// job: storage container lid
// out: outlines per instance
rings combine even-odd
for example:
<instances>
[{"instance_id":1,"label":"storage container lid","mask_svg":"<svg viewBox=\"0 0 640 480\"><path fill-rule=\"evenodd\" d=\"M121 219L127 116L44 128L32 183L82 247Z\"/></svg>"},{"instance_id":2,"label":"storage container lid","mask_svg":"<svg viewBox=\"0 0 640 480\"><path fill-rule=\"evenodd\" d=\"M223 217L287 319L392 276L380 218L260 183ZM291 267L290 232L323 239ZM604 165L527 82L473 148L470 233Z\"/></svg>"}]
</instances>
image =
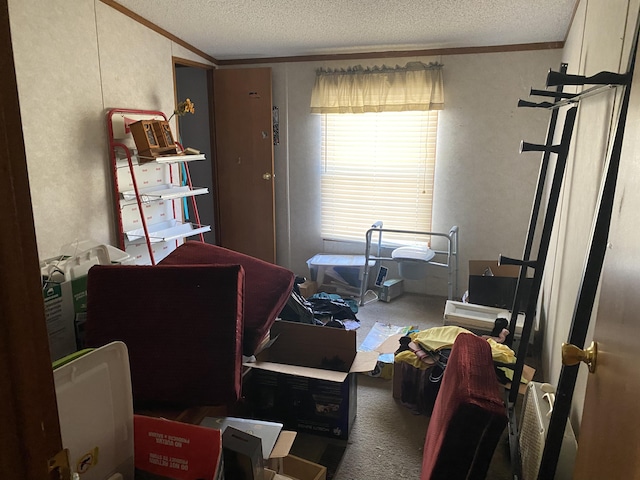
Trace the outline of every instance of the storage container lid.
<instances>
[{"instance_id":1,"label":"storage container lid","mask_svg":"<svg viewBox=\"0 0 640 480\"><path fill-rule=\"evenodd\" d=\"M391 256L393 259L400 260L415 260L427 262L434 258L435 252L427 247L411 246L407 246L403 247L399 247L392 251Z\"/></svg>"},{"instance_id":2,"label":"storage container lid","mask_svg":"<svg viewBox=\"0 0 640 480\"><path fill-rule=\"evenodd\" d=\"M63 447L69 449L69 460L74 471L81 474L82 480L103 480L119 473L126 480L132 480L134 476L134 455L133 406L128 352L123 342L113 342L63 364L53 372Z\"/></svg>"},{"instance_id":3,"label":"storage container lid","mask_svg":"<svg viewBox=\"0 0 640 480\"><path fill-rule=\"evenodd\" d=\"M352 266L356 267L365 265L365 255L352 255L319 253L306 261L309 266Z\"/></svg>"}]
</instances>

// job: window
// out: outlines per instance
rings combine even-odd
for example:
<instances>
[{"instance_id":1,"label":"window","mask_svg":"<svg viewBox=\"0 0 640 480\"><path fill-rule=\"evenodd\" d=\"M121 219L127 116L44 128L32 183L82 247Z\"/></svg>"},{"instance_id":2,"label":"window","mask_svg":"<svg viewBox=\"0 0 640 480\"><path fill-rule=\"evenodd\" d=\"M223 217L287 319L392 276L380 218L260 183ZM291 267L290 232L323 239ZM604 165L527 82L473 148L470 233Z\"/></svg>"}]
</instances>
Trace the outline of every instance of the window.
<instances>
[{"instance_id":1,"label":"window","mask_svg":"<svg viewBox=\"0 0 640 480\"><path fill-rule=\"evenodd\" d=\"M382 220L385 228L400 230L430 231L438 114L438 110L348 114L322 114L322 183L321 187L322 233L324 239L364 241L365 233L375 221ZM385 240L392 240L401 243L417 243L425 241L425 236L410 236L385 233Z\"/></svg>"}]
</instances>

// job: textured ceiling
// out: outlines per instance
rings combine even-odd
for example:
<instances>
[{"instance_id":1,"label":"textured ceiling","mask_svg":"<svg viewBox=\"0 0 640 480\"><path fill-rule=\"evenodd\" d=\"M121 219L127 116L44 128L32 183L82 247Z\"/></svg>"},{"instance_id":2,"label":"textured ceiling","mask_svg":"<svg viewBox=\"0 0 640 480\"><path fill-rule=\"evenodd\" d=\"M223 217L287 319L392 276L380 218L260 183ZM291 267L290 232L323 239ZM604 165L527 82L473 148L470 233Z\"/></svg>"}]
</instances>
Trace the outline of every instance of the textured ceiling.
<instances>
[{"instance_id":1,"label":"textured ceiling","mask_svg":"<svg viewBox=\"0 0 640 480\"><path fill-rule=\"evenodd\" d=\"M374 52L487 46L564 41L577 0L233 0L115 0L120 4L218 60Z\"/></svg>"}]
</instances>

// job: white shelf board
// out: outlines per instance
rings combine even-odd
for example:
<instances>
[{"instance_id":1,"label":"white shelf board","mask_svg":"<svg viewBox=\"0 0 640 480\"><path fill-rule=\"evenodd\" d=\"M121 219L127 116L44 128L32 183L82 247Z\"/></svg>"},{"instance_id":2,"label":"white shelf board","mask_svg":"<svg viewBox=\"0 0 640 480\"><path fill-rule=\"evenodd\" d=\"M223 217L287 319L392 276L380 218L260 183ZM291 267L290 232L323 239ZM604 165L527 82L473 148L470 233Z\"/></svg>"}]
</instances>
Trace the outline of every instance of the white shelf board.
<instances>
[{"instance_id":1,"label":"white shelf board","mask_svg":"<svg viewBox=\"0 0 640 480\"><path fill-rule=\"evenodd\" d=\"M148 225L149 239L151 243L156 243L175 240L194 235L211 231L210 226L204 225L198 225L191 223L182 223L173 219L168 221L155 224ZM134 241L144 239L145 237L144 229L140 229L132 230L125 233L129 241Z\"/></svg>"},{"instance_id":2,"label":"white shelf board","mask_svg":"<svg viewBox=\"0 0 640 480\"><path fill-rule=\"evenodd\" d=\"M133 166L148 165L156 163L161 164L172 164L186 162L206 160L205 154L198 154L194 155L190 154L174 155L169 155L158 157L148 157L138 156L135 150L131 152ZM125 153L121 148L116 155L116 168L128 168L129 166L127 157Z\"/></svg>"},{"instance_id":3,"label":"white shelf board","mask_svg":"<svg viewBox=\"0 0 640 480\"><path fill-rule=\"evenodd\" d=\"M164 184L145 188L139 190L140 196L143 201L164 199L167 200L192 196L204 194L208 194L208 188L204 187L192 187L191 189L187 186L179 186L168 184ZM124 200L134 200L136 197L135 190L121 191L121 193Z\"/></svg>"},{"instance_id":4,"label":"white shelf board","mask_svg":"<svg viewBox=\"0 0 640 480\"><path fill-rule=\"evenodd\" d=\"M190 154L183 154L181 155L167 155L155 157L145 157L139 156L139 158L147 161L142 163L176 163L194 161L205 160L205 154L188 155Z\"/></svg>"}]
</instances>

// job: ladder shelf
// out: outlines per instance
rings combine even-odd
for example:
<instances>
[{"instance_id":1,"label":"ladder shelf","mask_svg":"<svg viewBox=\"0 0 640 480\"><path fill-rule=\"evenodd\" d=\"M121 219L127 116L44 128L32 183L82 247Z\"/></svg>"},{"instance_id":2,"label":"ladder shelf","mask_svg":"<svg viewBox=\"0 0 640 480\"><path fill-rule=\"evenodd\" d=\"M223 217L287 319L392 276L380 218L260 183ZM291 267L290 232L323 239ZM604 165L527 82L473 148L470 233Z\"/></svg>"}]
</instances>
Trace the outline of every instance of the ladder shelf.
<instances>
[{"instance_id":1,"label":"ladder shelf","mask_svg":"<svg viewBox=\"0 0 640 480\"><path fill-rule=\"evenodd\" d=\"M156 264L171 252L187 237L199 236L200 241L204 242L204 233L211 230L210 226L201 224L195 198L209 193L208 188L192 186L188 162L206 160L205 155L186 153L179 143L175 143L177 153L152 157L138 155L129 126L140 120L168 120L164 113L157 111L115 108L108 111L107 118L109 153L112 168L119 247L135 258L137 264ZM191 200L192 222L182 202Z\"/></svg>"}]
</instances>

